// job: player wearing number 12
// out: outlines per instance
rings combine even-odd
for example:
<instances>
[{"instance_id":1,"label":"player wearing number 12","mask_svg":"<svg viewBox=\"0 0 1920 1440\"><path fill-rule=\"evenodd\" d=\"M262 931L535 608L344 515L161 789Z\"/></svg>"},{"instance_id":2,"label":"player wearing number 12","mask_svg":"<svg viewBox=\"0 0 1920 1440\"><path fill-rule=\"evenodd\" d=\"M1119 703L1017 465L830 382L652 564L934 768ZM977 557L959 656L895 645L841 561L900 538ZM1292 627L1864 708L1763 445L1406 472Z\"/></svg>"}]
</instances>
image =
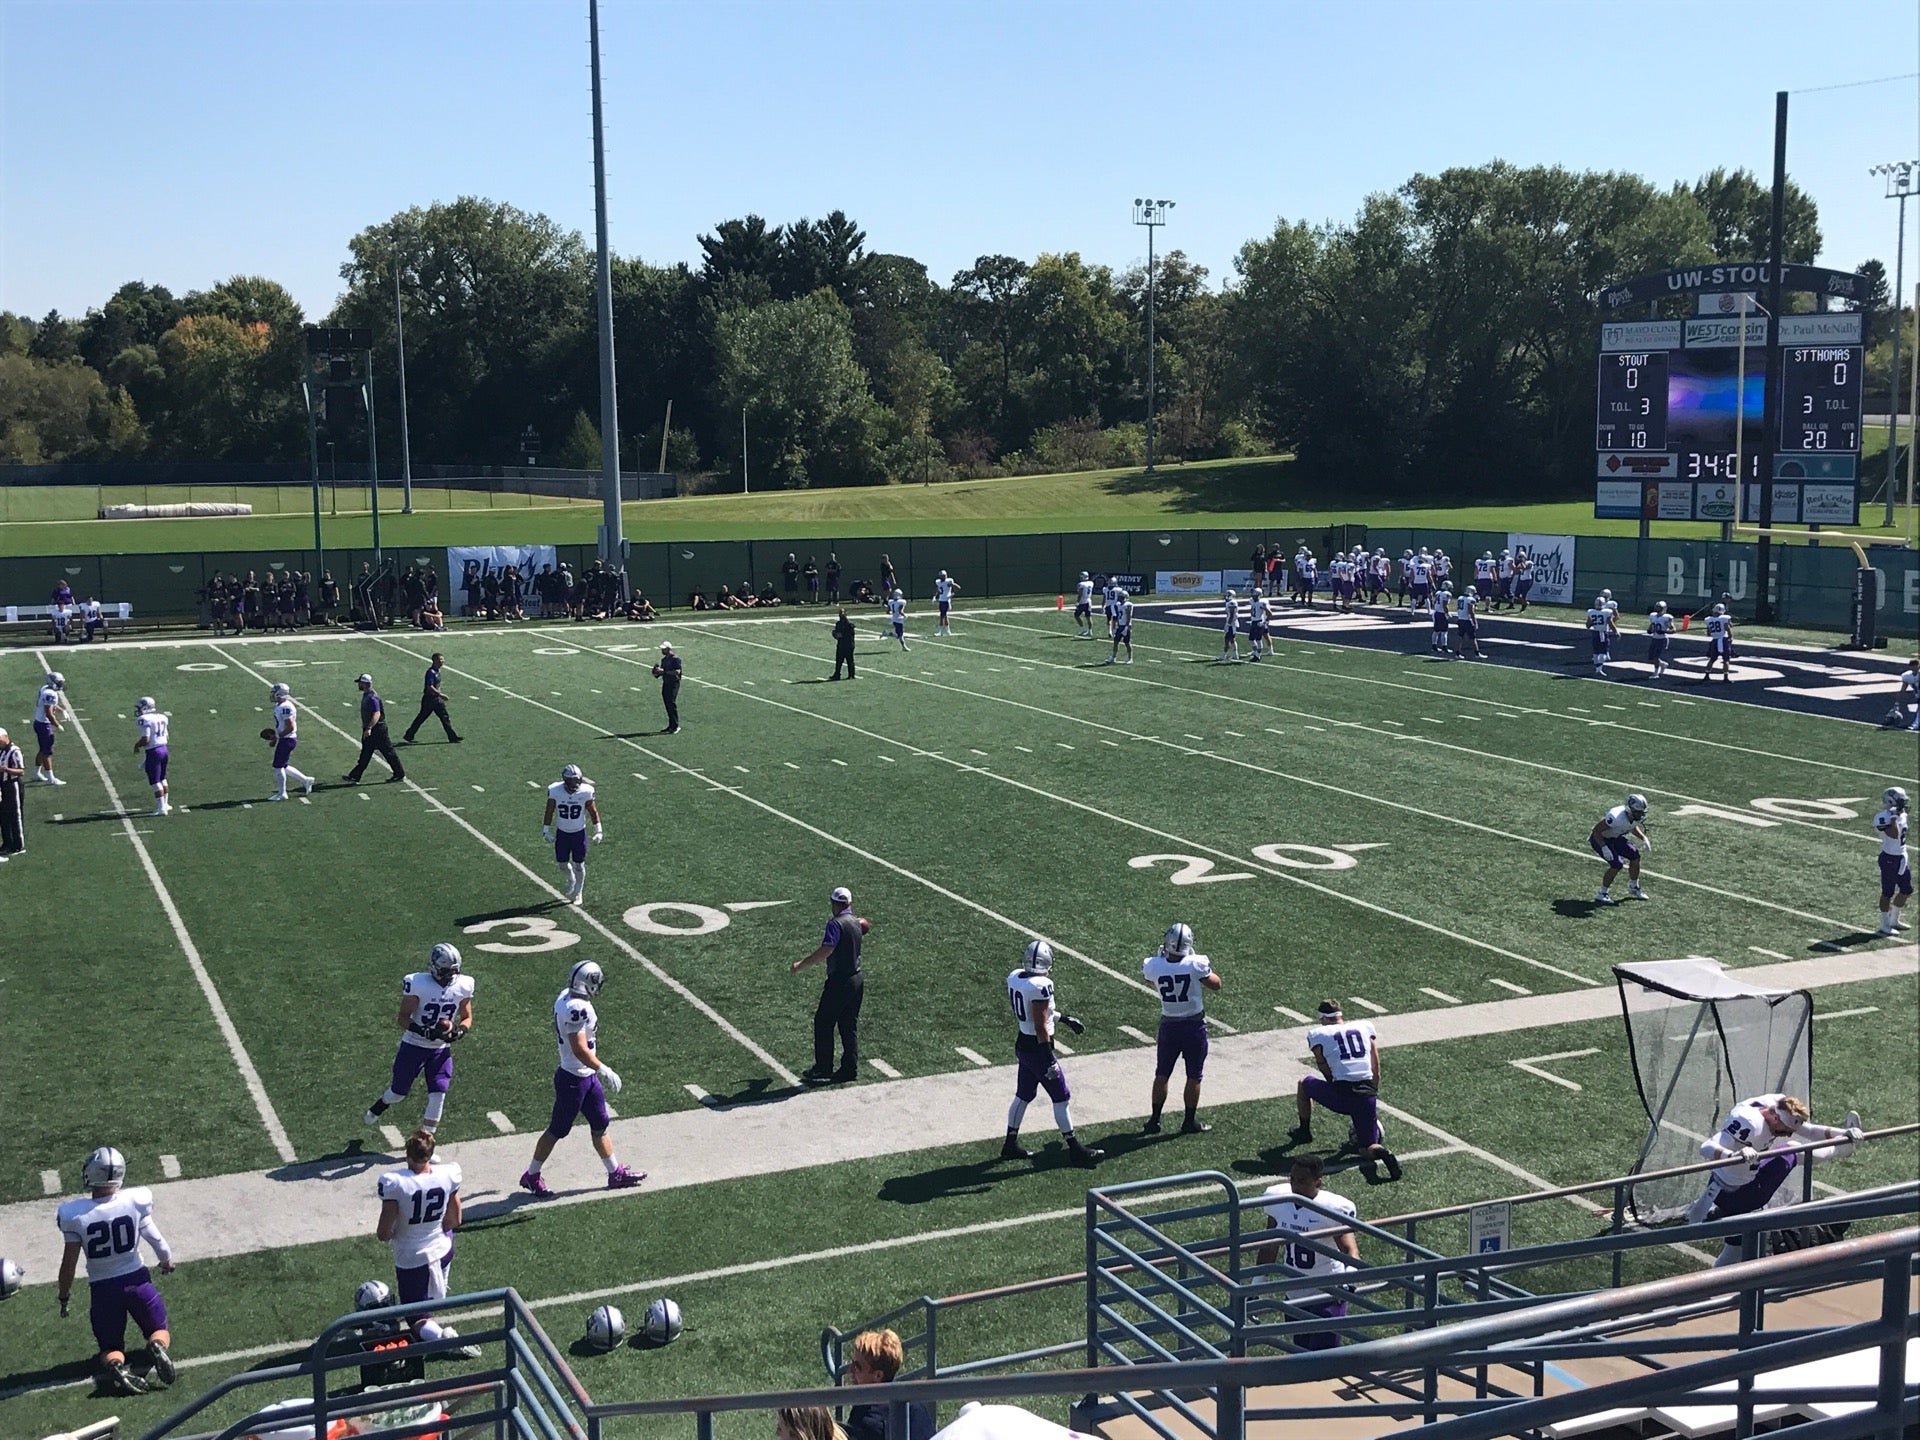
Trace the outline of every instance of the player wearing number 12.
<instances>
[{"instance_id":1,"label":"player wearing number 12","mask_svg":"<svg viewBox=\"0 0 1920 1440\"><path fill-rule=\"evenodd\" d=\"M594 795L594 788L577 765L569 764L563 767L561 780L548 787L542 834L553 845L556 862L561 865L568 879L562 898L568 903L577 905L583 902L587 846L587 824L591 821L593 843L602 843L604 834Z\"/></svg>"},{"instance_id":2,"label":"player wearing number 12","mask_svg":"<svg viewBox=\"0 0 1920 1440\"><path fill-rule=\"evenodd\" d=\"M473 1029L474 978L462 974L462 958L456 947L442 942L431 947L428 970L404 977L403 997L396 1021L401 1033L388 1088L363 1116L367 1126L375 1126L388 1108L406 1098L419 1075L426 1074L428 1092L421 1129L430 1136L441 1121L453 1073L452 1046Z\"/></svg>"},{"instance_id":3,"label":"player wearing number 12","mask_svg":"<svg viewBox=\"0 0 1920 1440\"><path fill-rule=\"evenodd\" d=\"M463 1178L460 1166L451 1162L434 1163L435 1138L425 1127L407 1137L407 1166L384 1173L377 1182L381 1208L376 1228L376 1237L392 1246L399 1303L406 1304L446 1298L454 1247L454 1235L463 1217L459 1189ZM415 1335L429 1342L452 1336L457 1332L434 1321L429 1313L413 1317ZM477 1347L462 1354L462 1358L480 1358Z\"/></svg>"},{"instance_id":4,"label":"player wearing number 12","mask_svg":"<svg viewBox=\"0 0 1920 1440\"><path fill-rule=\"evenodd\" d=\"M111 1147L99 1147L86 1158L81 1171L90 1194L62 1203L55 1219L65 1244L56 1288L62 1319L69 1314L71 1289L80 1257L84 1252L90 1291L89 1315L103 1373L103 1387L108 1394L137 1395L148 1390L148 1382L130 1370L124 1348L126 1323L131 1318L147 1340L152 1376L170 1385L176 1370L169 1352L171 1338L166 1308L139 1253L142 1240L153 1249L163 1274L174 1270L171 1248L154 1224L152 1191L144 1187L123 1188L127 1165L122 1153Z\"/></svg>"},{"instance_id":5,"label":"player wearing number 12","mask_svg":"<svg viewBox=\"0 0 1920 1440\"><path fill-rule=\"evenodd\" d=\"M1159 991L1162 1015L1158 1028L1156 1070L1151 1092L1152 1113L1144 1128L1147 1133L1159 1133L1170 1080L1176 1061L1184 1064L1185 1073L1183 1134L1203 1133L1212 1128L1197 1119L1197 1108L1208 1045L1203 991L1219 991L1223 984L1206 955L1195 952L1192 927L1178 922L1167 929L1159 952L1143 961L1144 978Z\"/></svg>"}]
</instances>

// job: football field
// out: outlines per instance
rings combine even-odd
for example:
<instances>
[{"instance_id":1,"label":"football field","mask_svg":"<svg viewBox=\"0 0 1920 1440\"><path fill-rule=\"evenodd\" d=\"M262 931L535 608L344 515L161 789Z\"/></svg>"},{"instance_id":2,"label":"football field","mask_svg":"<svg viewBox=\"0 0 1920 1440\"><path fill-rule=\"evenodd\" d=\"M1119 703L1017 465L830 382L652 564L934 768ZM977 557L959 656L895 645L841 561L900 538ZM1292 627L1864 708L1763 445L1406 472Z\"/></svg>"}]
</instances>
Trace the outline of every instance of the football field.
<instances>
[{"instance_id":1,"label":"football field","mask_svg":"<svg viewBox=\"0 0 1920 1440\"><path fill-rule=\"evenodd\" d=\"M1920 790L1915 738L1821 716L1504 667L1426 664L1422 631L1403 654L1282 638L1268 662L1217 666L1212 632L1141 619L1131 667L1046 607L980 606L940 640L916 616L904 652L862 614L858 681L829 683L832 647L821 611L631 626L538 624L445 634L158 640L0 653L0 718L30 752L27 706L46 668L61 668L75 716L55 752L64 787L27 786L27 852L0 869L0 1100L10 1125L0 1184L0 1251L26 1254L30 1287L0 1313L0 1433L26 1433L107 1413L86 1389L86 1327L53 1318L51 1209L95 1144L122 1148L182 1263L164 1283L185 1368L172 1397L113 1403L144 1423L247 1362L284 1354L344 1309L358 1280L389 1273L371 1183L395 1138L361 1124L391 1065L400 981L438 940L458 944L478 989L439 1139L469 1175L456 1290L515 1284L566 1344L595 1296L617 1293L631 1316L669 1285L690 1319L681 1344L578 1361L596 1398L766 1387L818 1377L817 1334L909 1300L1076 1269L1085 1172L1067 1165L1043 1103L1026 1118L1033 1165L997 1163L1013 1034L1003 983L1030 937L1053 941L1061 1003L1089 1025L1064 1060L1084 1138L1108 1149L1103 1179L1218 1168L1245 1182L1282 1170L1301 1023L1329 995L1381 1026L1390 1142L1414 1158L1397 1186L1336 1179L1370 1218L1620 1173L1644 1136L1609 966L1697 954L1816 988L1815 1118L1858 1107L1872 1128L1917 1120L1914 932L1879 938L1872 816L1888 784ZM620 1159L653 1175L640 1191L607 1197L579 1132L555 1156L560 1203L515 1201L512 1184L552 1103L552 999L583 958L606 967L599 1043L627 1083L615 1102ZM1221 974L1204 1136L1141 1135L1158 1007L1138 968L1172 921L1188 921ZM817 945L836 884L871 921L858 1083L804 1092L820 973L786 968ZM357 673L374 675L398 740L436 647L461 746L428 720L397 784L342 782L359 749ZM595 782L607 842L590 850L584 905L569 907L540 826L545 787L574 762ZM1631 789L1651 801L1645 900L1600 907L1588 829ZM1072 1292L986 1315L954 1341L978 1354L1073 1336ZM297 765L320 780L312 795L268 804L268 687L286 681L302 711ZM132 744L136 696L171 714L172 816L156 818ZM1819 1173L1850 1190L1915 1173L1910 1138ZM686 659L681 733L668 736L651 667L664 638ZM385 1116L402 1132L418 1121L419 1092Z\"/></svg>"}]
</instances>

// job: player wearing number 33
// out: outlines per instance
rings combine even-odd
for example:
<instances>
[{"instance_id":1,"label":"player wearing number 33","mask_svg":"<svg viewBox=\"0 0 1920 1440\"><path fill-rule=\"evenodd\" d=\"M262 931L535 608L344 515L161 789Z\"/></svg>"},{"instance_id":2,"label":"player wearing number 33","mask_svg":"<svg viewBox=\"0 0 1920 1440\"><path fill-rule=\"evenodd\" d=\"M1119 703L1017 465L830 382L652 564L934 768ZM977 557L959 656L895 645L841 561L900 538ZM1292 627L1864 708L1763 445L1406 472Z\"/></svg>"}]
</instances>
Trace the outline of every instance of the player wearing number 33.
<instances>
[{"instance_id":1,"label":"player wearing number 33","mask_svg":"<svg viewBox=\"0 0 1920 1440\"><path fill-rule=\"evenodd\" d=\"M139 1253L142 1240L153 1249L163 1274L174 1270L171 1249L154 1224L152 1191L144 1187L123 1188L127 1164L119 1150L102 1146L87 1157L81 1170L89 1195L62 1203L55 1220L65 1242L57 1286L60 1315L66 1318L78 1262L84 1250L90 1293L89 1318L99 1350L103 1388L107 1394L136 1395L148 1390L148 1381L130 1370L124 1349L126 1322L131 1318L147 1340L152 1377L170 1385L176 1370L168 1349L171 1339L166 1308Z\"/></svg>"},{"instance_id":2,"label":"player wearing number 33","mask_svg":"<svg viewBox=\"0 0 1920 1440\"><path fill-rule=\"evenodd\" d=\"M548 787L542 834L554 847L555 858L568 876L563 899L568 903L577 905L583 902L586 863L587 825L591 821L593 843L601 843L604 837L593 784L587 780L577 765L569 764L563 767L561 780Z\"/></svg>"},{"instance_id":3,"label":"player wearing number 33","mask_svg":"<svg viewBox=\"0 0 1920 1440\"><path fill-rule=\"evenodd\" d=\"M462 974L462 958L456 947L442 942L431 947L428 970L404 977L403 996L396 1023L402 1033L392 1068L390 1086L363 1116L367 1126L375 1126L388 1108L407 1097L416 1078L425 1073L428 1093L421 1128L431 1136L440 1124L453 1072L452 1046L473 1029L474 978Z\"/></svg>"},{"instance_id":4,"label":"player wearing number 33","mask_svg":"<svg viewBox=\"0 0 1920 1440\"><path fill-rule=\"evenodd\" d=\"M1143 975L1159 994L1162 1014L1158 1029L1156 1070L1152 1088L1152 1113L1144 1128L1147 1133L1159 1133L1171 1075L1177 1060L1184 1063L1185 1074L1183 1134L1203 1133L1211 1128L1197 1119L1197 1108L1208 1045L1202 990L1219 991L1223 985L1207 956L1196 952L1192 927L1178 922L1167 929L1159 952L1143 961Z\"/></svg>"},{"instance_id":5,"label":"player wearing number 33","mask_svg":"<svg viewBox=\"0 0 1920 1440\"><path fill-rule=\"evenodd\" d=\"M1378 1118L1379 1054L1375 1027L1367 1020L1346 1021L1340 1003L1330 998L1319 1003L1318 1023L1307 1030L1307 1045L1321 1074L1301 1077L1296 1090L1298 1122L1289 1135L1296 1144L1312 1141L1311 1115L1314 1102L1350 1119L1350 1137L1345 1148L1359 1153L1362 1172L1374 1180L1376 1162L1384 1164L1389 1181L1401 1179L1400 1161L1384 1145L1384 1130Z\"/></svg>"},{"instance_id":6,"label":"player wearing number 33","mask_svg":"<svg viewBox=\"0 0 1920 1440\"><path fill-rule=\"evenodd\" d=\"M448 1294L448 1278L454 1254L453 1232L461 1222L461 1167L451 1162L434 1163L435 1138L423 1127L408 1137L406 1145L407 1166L381 1174L377 1185L381 1206L375 1234L391 1246L395 1266L398 1301L403 1304L442 1299ZM425 1342L450 1337L457 1332L436 1323L428 1313L413 1317L414 1333ZM479 1358L476 1349L462 1358Z\"/></svg>"}]
</instances>

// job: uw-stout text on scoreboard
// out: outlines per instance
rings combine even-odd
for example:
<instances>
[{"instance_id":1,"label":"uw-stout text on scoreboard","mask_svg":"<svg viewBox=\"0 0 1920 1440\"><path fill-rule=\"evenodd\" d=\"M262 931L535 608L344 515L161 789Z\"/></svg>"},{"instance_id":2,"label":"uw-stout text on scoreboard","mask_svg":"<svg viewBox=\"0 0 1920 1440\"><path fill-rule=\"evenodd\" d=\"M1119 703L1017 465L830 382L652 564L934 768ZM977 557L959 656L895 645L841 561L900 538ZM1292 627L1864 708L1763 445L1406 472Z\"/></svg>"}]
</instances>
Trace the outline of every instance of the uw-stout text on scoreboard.
<instances>
[{"instance_id":1,"label":"uw-stout text on scoreboard","mask_svg":"<svg viewBox=\"0 0 1920 1440\"><path fill-rule=\"evenodd\" d=\"M1736 315L1603 324L1598 378L1596 518L1755 522L1761 512L1759 483L1765 408L1767 318L1749 313L1744 322ZM1862 426L1862 313L1785 314L1778 319L1776 433L1771 478L1775 524L1857 524ZM1735 487L1745 480L1744 505Z\"/></svg>"}]
</instances>

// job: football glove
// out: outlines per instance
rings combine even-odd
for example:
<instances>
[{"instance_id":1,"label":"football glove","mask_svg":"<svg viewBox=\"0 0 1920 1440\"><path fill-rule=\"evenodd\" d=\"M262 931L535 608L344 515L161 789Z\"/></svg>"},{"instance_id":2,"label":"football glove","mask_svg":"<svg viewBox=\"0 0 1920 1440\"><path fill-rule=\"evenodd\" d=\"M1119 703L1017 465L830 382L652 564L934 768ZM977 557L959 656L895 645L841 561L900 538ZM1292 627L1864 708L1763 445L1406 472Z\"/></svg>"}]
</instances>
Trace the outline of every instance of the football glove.
<instances>
[{"instance_id":1,"label":"football glove","mask_svg":"<svg viewBox=\"0 0 1920 1440\"><path fill-rule=\"evenodd\" d=\"M542 826L542 834L543 840L550 843L553 839L553 830L551 826Z\"/></svg>"},{"instance_id":2,"label":"football glove","mask_svg":"<svg viewBox=\"0 0 1920 1440\"><path fill-rule=\"evenodd\" d=\"M603 842L604 838L604 832L602 827L596 826L592 836L593 843L598 844Z\"/></svg>"},{"instance_id":3,"label":"football glove","mask_svg":"<svg viewBox=\"0 0 1920 1440\"><path fill-rule=\"evenodd\" d=\"M260 738L264 741L272 742L276 737L276 732L274 728L270 727L265 727L260 732Z\"/></svg>"},{"instance_id":4,"label":"football glove","mask_svg":"<svg viewBox=\"0 0 1920 1440\"><path fill-rule=\"evenodd\" d=\"M1740 1161L1750 1165L1758 1163L1761 1158L1761 1152L1750 1146L1742 1146L1737 1157Z\"/></svg>"},{"instance_id":5,"label":"football glove","mask_svg":"<svg viewBox=\"0 0 1920 1440\"><path fill-rule=\"evenodd\" d=\"M620 1075L611 1067L603 1064L597 1069L603 1086L608 1093L618 1095L623 1085Z\"/></svg>"},{"instance_id":6,"label":"football glove","mask_svg":"<svg viewBox=\"0 0 1920 1440\"><path fill-rule=\"evenodd\" d=\"M1082 1020L1072 1015L1063 1013L1059 1017L1060 1023L1077 1036L1085 1034L1086 1026Z\"/></svg>"}]
</instances>

